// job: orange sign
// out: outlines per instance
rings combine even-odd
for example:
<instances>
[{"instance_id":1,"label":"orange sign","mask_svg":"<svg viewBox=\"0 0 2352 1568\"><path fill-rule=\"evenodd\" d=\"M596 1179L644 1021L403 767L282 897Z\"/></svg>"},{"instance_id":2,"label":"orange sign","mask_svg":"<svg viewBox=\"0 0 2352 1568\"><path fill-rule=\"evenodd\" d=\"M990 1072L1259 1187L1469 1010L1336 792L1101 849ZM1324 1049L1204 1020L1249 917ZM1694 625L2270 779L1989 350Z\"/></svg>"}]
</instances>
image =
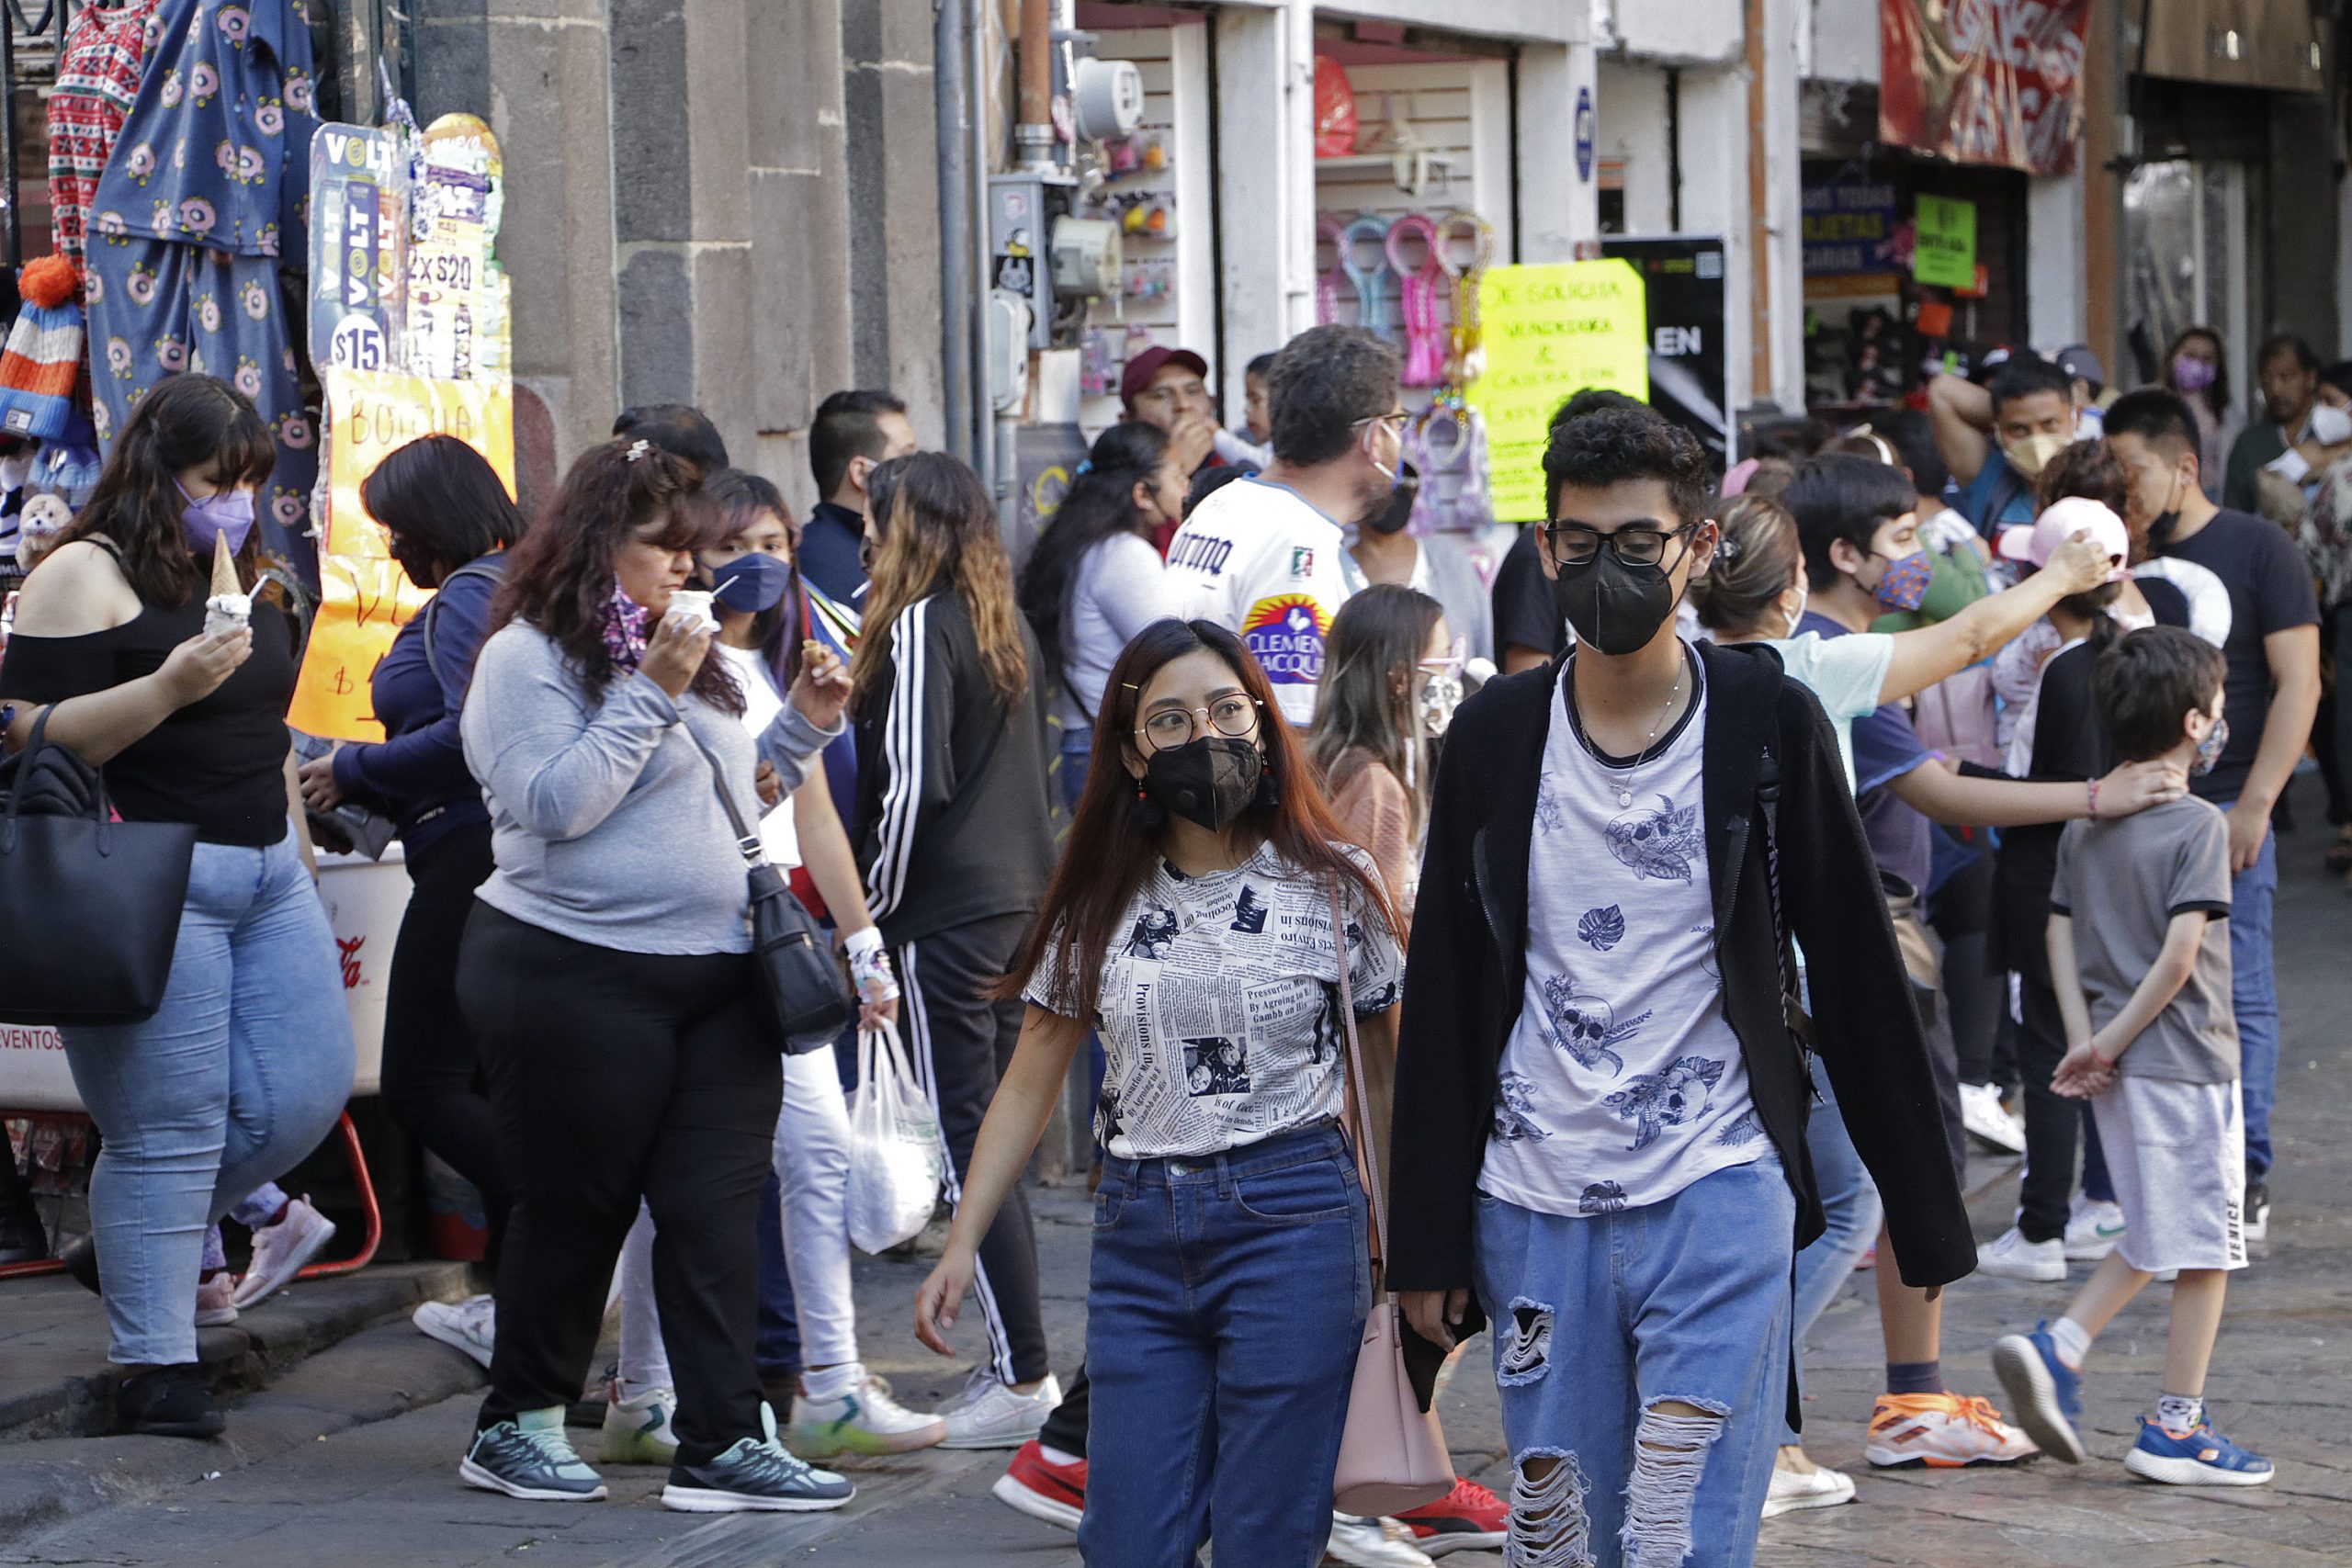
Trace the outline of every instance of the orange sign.
<instances>
[{"instance_id":1,"label":"orange sign","mask_svg":"<svg viewBox=\"0 0 2352 1568\"><path fill-rule=\"evenodd\" d=\"M390 558L383 529L365 512L360 484L390 452L424 434L456 435L483 454L513 493L514 487L511 390L502 384L446 380L327 366L322 370L329 416L329 501L320 568L322 596L288 721L307 733L342 740L381 741L385 733L373 716L369 680L400 629L429 599Z\"/></svg>"}]
</instances>

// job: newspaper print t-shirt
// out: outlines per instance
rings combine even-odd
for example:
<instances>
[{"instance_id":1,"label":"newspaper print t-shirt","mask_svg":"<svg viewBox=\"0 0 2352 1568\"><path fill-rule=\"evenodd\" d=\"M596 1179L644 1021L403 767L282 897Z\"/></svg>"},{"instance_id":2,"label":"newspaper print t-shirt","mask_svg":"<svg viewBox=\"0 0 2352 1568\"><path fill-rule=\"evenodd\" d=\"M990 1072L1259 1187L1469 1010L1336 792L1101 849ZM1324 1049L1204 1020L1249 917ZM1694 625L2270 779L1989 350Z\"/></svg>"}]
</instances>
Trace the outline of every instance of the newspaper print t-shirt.
<instances>
[{"instance_id":1,"label":"newspaper print t-shirt","mask_svg":"<svg viewBox=\"0 0 2352 1568\"><path fill-rule=\"evenodd\" d=\"M1193 878L1160 861L1129 907L1106 959L1095 1020L1108 1058L1094 1131L1113 1155L1134 1158L1200 1156L1340 1117L1344 1104L1344 1037L1339 1017L1339 973L1328 884L1288 866L1271 848L1261 848L1238 868ZM1382 1012L1398 998L1403 956L1381 915L1353 889L1342 889L1350 982L1358 1016ZM1048 964L1031 978L1024 999L1048 1010L1075 1015Z\"/></svg>"},{"instance_id":2,"label":"newspaper print t-shirt","mask_svg":"<svg viewBox=\"0 0 2352 1568\"><path fill-rule=\"evenodd\" d=\"M1521 1014L1504 1052L1493 1123L1479 1185L1487 1194L1533 1211L1569 1216L1605 1213L1662 1201L1710 1172L1758 1159L1769 1145L1751 1103L1740 1047L1724 1015L1703 831L1702 774L1706 699L1703 683L1679 726L1634 767L1607 765L1589 751L1565 699L1571 661L1552 706L1531 846L1528 970ZM1690 680L1702 681L1699 662L1686 651Z\"/></svg>"}]
</instances>

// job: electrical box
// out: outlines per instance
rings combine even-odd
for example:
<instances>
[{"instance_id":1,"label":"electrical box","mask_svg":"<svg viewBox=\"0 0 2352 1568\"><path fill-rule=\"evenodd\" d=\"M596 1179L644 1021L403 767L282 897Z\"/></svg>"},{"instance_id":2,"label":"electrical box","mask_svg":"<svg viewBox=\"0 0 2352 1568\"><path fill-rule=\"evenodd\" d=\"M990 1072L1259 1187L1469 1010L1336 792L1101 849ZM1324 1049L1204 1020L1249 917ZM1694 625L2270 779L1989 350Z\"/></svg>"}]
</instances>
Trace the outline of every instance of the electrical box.
<instances>
[{"instance_id":1,"label":"electrical box","mask_svg":"<svg viewBox=\"0 0 2352 1568\"><path fill-rule=\"evenodd\" d=\"M1066 299L1116 298L1120 292L1123 257L1122 231L1118 224L1104 220L1062 217L1054 223L1051 239L1052 279L1056 292Z\"/></svg>"},{"instance_id":2,"label":"electrical box","mask_svg":"<svg viewBox=\"0 0 2352 1568\"><path fill-rule=\"evenodd\" d=\"M1022 301L1029 310L1027 346L1039 349L1050 346L1055 307L1051 235L1054 223L1069 209L1074 186L1032 173L990 175L988 220L991 291Z\"/></svg>"},{"instance_id":3,"label":"electrical box","mask_svg":"<svg viewBox=\"0 0 2352 1568\"><path fill-rule=\"evenodd\" d=\"M1132 62L1086 57L1076 60L1070 74L1069 91L1075 131L1080 141L1093 141L1131 135L1140 126L1145 106L1145 89L1140 72Z\"/></svg>"}]
</instances>

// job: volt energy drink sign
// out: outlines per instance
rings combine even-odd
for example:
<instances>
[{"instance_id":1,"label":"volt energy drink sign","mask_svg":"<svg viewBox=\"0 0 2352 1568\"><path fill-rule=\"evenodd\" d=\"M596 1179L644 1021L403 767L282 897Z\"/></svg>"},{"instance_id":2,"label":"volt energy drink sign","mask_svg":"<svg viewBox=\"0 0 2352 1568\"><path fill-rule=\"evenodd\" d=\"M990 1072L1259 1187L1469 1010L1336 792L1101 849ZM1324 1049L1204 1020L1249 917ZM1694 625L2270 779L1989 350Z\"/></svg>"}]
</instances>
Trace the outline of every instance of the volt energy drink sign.
<instances>
[{"instance_id":1,"label":"volt energy drink sign","mask_svg":"<svg viewBox=\"0 0 2352 1568\"><path fill-rule=\"evenodd\" d=\"M1725 253L1722 239L1699 235L1652 238L1605 237L1600 243L1604 256L1624 260L1639 273L1645 284L1649 400L1655 408L1697 435L1718 462L1727 466L1736 460L1736 423L1731 419L1726 343Z\"/></svg>"}]
</instances>

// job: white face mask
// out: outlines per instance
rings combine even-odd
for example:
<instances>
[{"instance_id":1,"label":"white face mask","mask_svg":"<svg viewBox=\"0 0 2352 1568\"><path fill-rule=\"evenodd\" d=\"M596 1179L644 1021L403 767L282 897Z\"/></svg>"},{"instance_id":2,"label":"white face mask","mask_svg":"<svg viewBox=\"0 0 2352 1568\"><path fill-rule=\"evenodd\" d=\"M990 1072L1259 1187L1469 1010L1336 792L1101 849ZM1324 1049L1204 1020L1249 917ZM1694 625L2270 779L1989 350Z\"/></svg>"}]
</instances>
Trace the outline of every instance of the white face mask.
<instances>
[{"instance_id":1,"label":"white face mask","mask_svg":"<svg viewBox=\"0 0 2352 1568\"><path fill-rule=\"evenodd\" d=\"M1809 598L1809 592L1805 587L1796 586L1798 597L1794 609L1788 613L1787 627L1783 634L1783 637L1793 637L1797 633L1797 629L1803 619Z\"/></svg>"}]
</instances>

